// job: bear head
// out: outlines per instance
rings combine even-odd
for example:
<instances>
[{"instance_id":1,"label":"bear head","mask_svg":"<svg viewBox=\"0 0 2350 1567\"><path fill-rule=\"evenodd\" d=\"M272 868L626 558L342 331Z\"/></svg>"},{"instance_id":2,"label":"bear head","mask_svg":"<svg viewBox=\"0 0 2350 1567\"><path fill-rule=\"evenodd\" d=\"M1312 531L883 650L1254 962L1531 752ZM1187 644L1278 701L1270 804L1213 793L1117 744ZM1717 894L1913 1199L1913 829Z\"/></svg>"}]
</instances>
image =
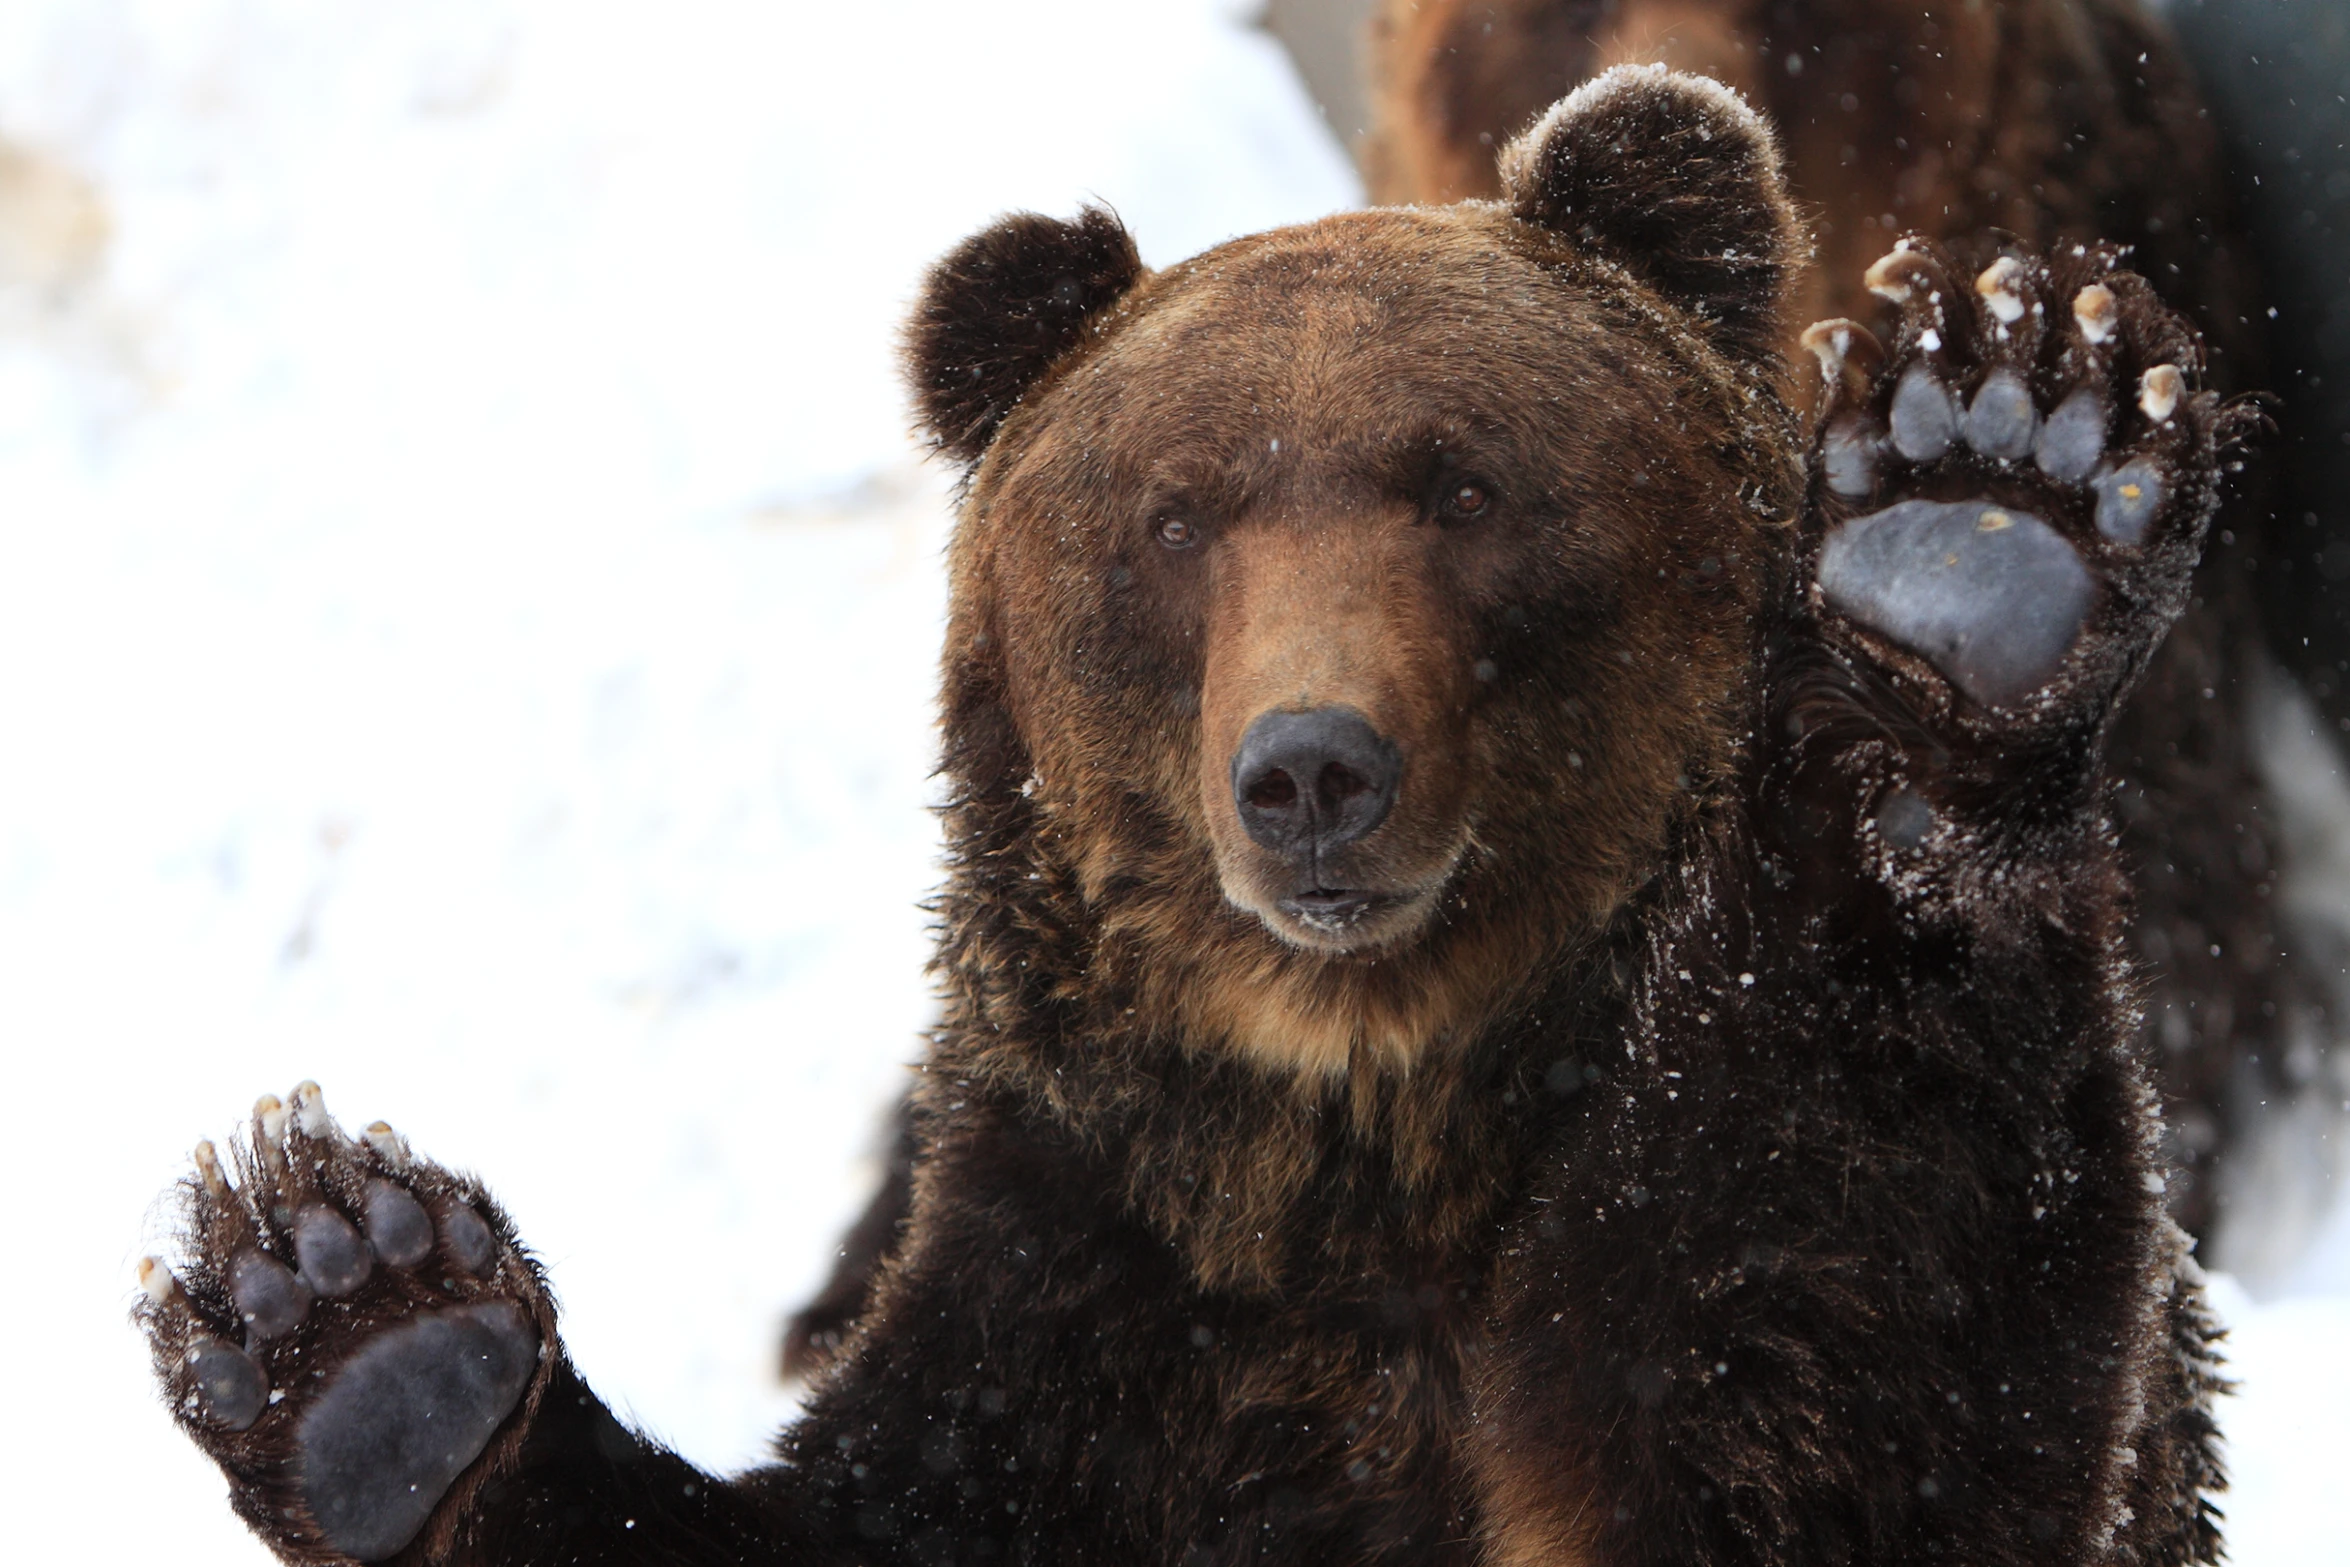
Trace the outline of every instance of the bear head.
<instances>
[{"instance_id":1,"label":"bear head","mask_svg":"<svg viewBox=\"0 0 2350 1567\"><path fill-rule=\"evenodd\" d=\"M1802 247L1768 131L1730 92L1698 79L1627 68L1565 99L1507 151L1504 202L1356 212L1235 241L1154 274L1109 213L1004 219L935 266L908 332L908 365L922 419L938 449L970 467L955 545L944 695L951 849L1073 887L1091 964L1129 977L1134 1005L1203 1040L1306 1071L1409 1060L1474 1028L1572 949L1591 945L1732 766L1748 720L1758 618L1787 554L1801 469L1778 376L1779 313Z\"/></svg>"}]
</instances>

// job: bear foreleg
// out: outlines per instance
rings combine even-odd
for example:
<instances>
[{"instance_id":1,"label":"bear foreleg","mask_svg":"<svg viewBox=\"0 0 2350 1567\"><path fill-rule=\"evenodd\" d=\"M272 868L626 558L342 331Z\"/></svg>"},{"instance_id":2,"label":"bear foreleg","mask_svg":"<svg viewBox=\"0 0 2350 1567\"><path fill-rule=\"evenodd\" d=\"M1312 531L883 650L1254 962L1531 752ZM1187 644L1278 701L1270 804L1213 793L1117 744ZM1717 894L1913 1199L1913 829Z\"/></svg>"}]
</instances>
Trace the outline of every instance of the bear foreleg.
<instances>
[{"instance_id":1,"label":"bear foreleg","mask_svg":"<svg viewBox=\"0 0 2350 1567\"><path fill-rule=\"evenodd\" d=\"M2153 1101L2131 1049L2133 993L2121 939L2128 909L2103 800L2100 745L2110 715L2186 600L2233 416L2197 390L2194 336L2104 252L2006 258L1976 280L1956 276L1932 247L1905 243L1868 280L1901 314L1890 356L1850 322L1814 329L1832 380L1793 599L1772 638L1746 790L1692 824L1680 869L1657 885L1621 1057L1509 1243L1478 1400L1476 1454L1491 1553L1499 1564L2212 1561L2211 1357L2191 1259L2163 1211Z\"/></svg>"}]
</instances>

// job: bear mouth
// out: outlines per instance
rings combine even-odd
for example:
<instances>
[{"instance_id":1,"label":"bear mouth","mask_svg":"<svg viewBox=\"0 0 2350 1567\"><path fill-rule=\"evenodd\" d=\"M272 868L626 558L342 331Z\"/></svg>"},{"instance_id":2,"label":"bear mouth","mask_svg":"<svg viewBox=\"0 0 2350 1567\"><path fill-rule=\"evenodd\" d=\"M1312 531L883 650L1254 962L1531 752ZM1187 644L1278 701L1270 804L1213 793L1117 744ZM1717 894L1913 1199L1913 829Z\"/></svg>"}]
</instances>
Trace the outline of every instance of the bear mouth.
<instances>
[{"instance_id":1,"label":"bear mouth","mask_svg":"<svg viewBox=\"0 0 2350 1567\"><path fill-rule=\"evenodd\" d=\"M1358 889L1314 887L1278 901L1278 907L1285 916L1324 935L1341 935L1376 913L1401 901L1393 895Z\"/></svg>"},{"instance_id":2,"label":"bear mouth","mask_svg":"<svg viewBox=\"0 0 2350 1567\"><path fill-rule=\"evenodd\" d=\"M1294 946L1328 957L1348 957L1388 950L1400 941L1409 941L1421 928L1434 903L1430 889L1382 890L1314 885L1279 896L1257 906L1256 913L1273 935Z\"/></svg>"},{"instance_id":3,"label":"bear mouth","mask_svg":"<svg viewBox=\"0 0 2350 1567\"><path fill-rule=\"evenodd\" d=\"M1283 876L1242 876L1225 881L1226 896L1234 905L1255 915L1271 936L1295 948L1329 958L1375 957L1418 939L1462 864L1457 849L1438 875L1406 880L1365 874L1371 867L1354 870L1371 884L1346 885L1348 868L1327 863Z\"/></svg>"}]
</instances>

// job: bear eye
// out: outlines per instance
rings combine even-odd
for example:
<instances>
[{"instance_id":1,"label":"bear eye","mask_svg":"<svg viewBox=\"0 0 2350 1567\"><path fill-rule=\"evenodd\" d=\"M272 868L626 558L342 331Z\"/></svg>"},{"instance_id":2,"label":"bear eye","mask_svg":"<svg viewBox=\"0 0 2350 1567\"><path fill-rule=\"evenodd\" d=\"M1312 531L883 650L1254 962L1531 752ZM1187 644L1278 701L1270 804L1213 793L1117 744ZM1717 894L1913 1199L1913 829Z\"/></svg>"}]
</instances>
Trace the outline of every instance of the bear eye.
<instances>
[{"instance_id":1,"label":"bear eye","mask_svg":"<svg viewBox=\"0 0 2350 1567\"><path fill-rule=\"evenodd\" d=\"M1467 478L1447 479L1441 489L1438 510L1443 517L1456 520L1470 520L1486 514L1491 509L1492 499L1490 489L1479 480Z\"/></svg>"},{"instance_id":2,"label":"bear eye","mask_svg":"<svg viewBox=\"0 0 2350 1567\"><path fill-rule=\"evenodd\" d=\"M1189 549L1198 542L1199 531L1190 521L1178 516L1169 516L1160 518L1155 527L1155 535L1160 543L1167 548L1177 550Z\"/></svg>"}]
</instances>

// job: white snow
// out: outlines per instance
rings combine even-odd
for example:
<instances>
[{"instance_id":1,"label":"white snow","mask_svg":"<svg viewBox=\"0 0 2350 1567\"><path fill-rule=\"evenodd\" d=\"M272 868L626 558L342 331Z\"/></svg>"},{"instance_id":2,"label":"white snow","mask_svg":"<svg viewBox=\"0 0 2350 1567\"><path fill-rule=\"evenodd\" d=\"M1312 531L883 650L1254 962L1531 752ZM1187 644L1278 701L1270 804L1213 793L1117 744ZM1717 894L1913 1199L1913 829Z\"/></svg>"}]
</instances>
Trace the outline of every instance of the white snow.
<instances>
[{"instance_id":1,"label":"white snow","mask_svg":"<svg viewBox=\"0 0 2350 1567\"><path fill-rule=\"evenodd\" d=\"M921 899L935 875L927 777L946 483L916 462L891 361L895 328L924 262L1002 209L1115 204L1154 262L1360 200L1352 175L1272 44L1240 23L1241 0L587 4L580 0L17 0L0 10L0 1092L12 1213L5 1555L21 1561L144 1557L159 1526L186 1567L267 1559L222 1503L223 1482L171 1428L125 1316L193 1141L236 1132L257 1095L316 1078L348 1128L382 1117L424 1152L483 1170L552 1266L578 1360L615 1404L709 1466L746 1465L791 1406L772 1369L780 1316L823 1276L830 1242L863 1200L877 1123L929 1012ZM2295 1295L2222 1298L2238 1330L2236 1560L2254 1567L2331 1559L2326 1486L2350 1471L2350 1235L2337 1228Z\"/></svg>"}]
</instances>

